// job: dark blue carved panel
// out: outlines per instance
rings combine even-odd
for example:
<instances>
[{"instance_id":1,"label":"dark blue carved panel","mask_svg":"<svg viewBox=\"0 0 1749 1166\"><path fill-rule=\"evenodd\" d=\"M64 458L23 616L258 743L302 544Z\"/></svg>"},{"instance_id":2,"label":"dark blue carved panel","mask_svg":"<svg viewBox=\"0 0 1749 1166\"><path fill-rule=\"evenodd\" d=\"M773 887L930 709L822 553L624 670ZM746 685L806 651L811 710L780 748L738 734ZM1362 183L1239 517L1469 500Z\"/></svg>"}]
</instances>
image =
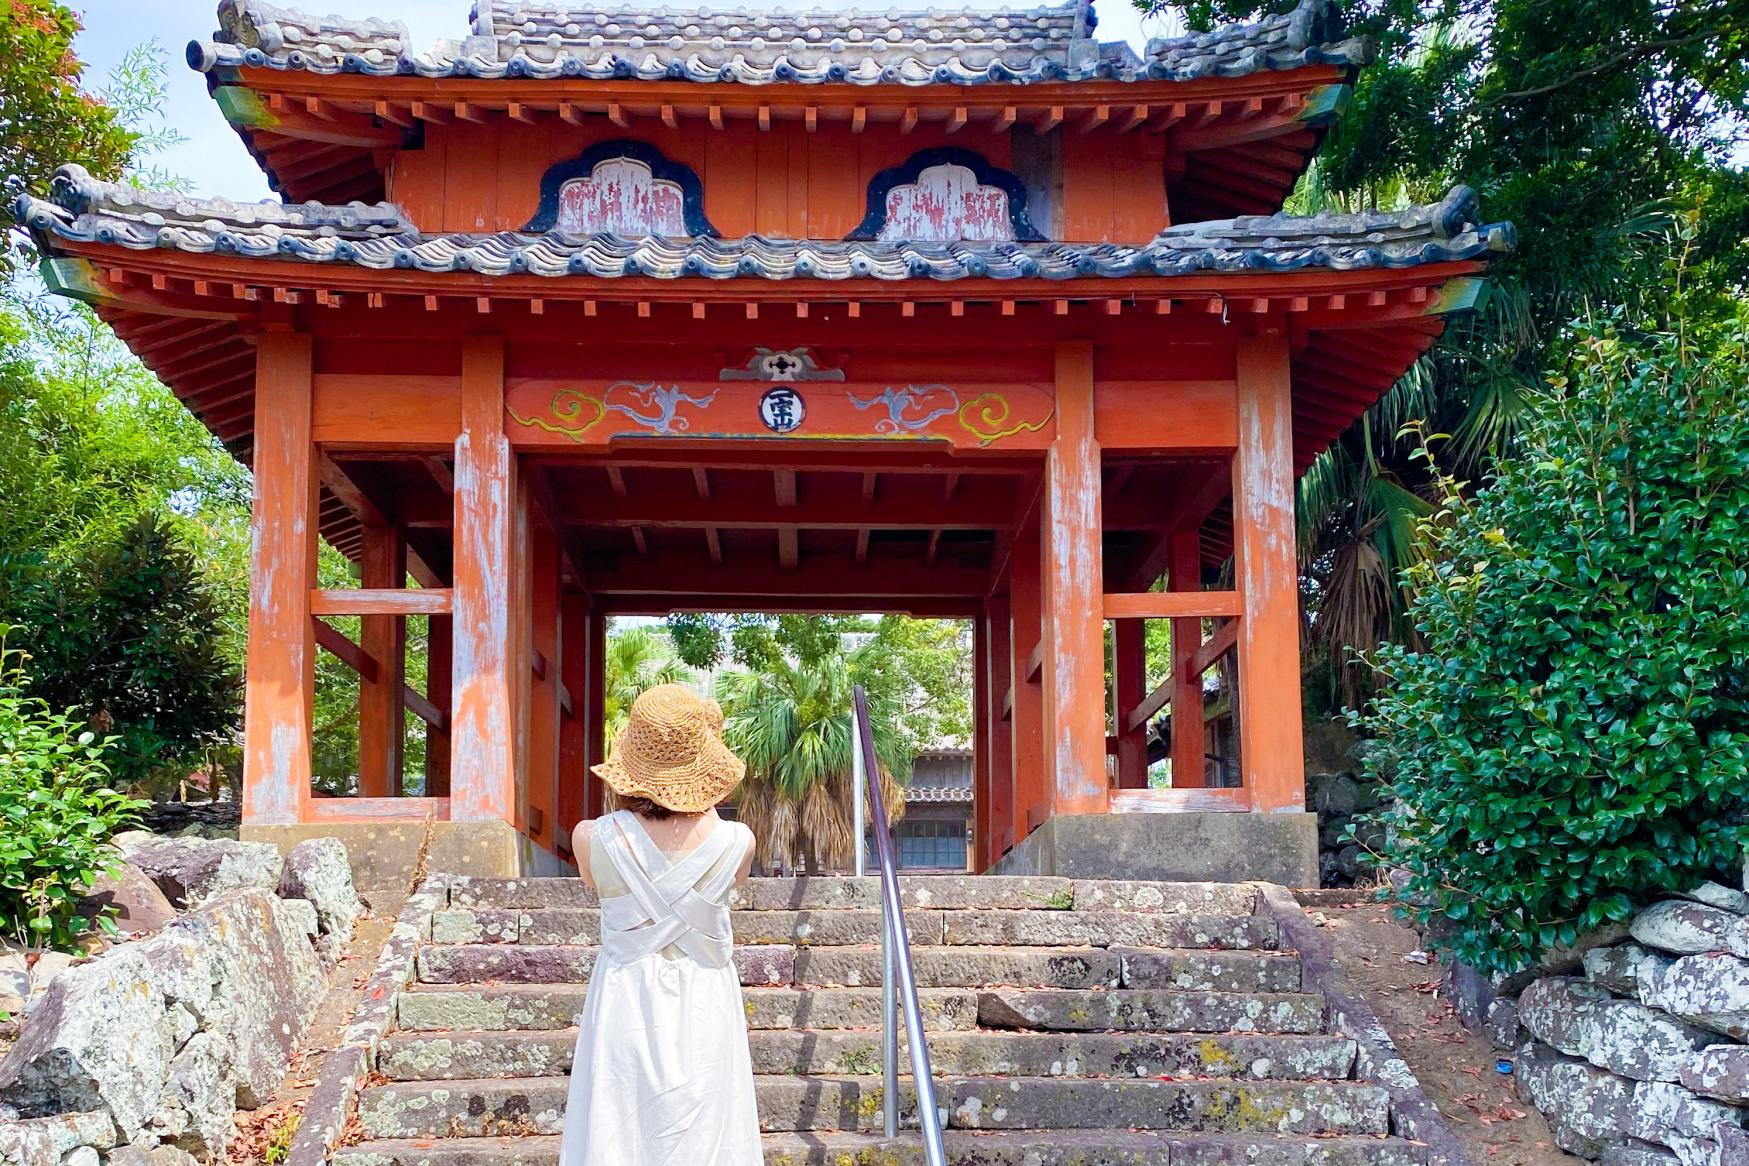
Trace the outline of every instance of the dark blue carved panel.
<instances>
[{"instance_id":1,"label":"dark blue carved panel","mask_svg":"<svg viewBox=\"0 0 1749 1166\"><path fill-rule=\"evenodd\" d=\"M938 147L918 151L901 165L880 171L873 177L868 188L865 219L845 239L850 240L873 240L879 237L887 216L887 197L894 187L917 182L923 170L933 166L952 164L964 167L971 171L979 184L1001 189L1007 196L1010 225L1016 241L1029 242L1045 241L1045 237L1033 225L1028 217L1026 188L1019 178L1010 171L992 166L980 155L969 150L952 147Z\"/></svg>"},{"instance_id":2,"label":"dark blue carved panel","mask_svg":"<svg viewBox=\"0 0 1749 1166\"><path fill-rule=\"evenodd\" d=\"M561 187L571 180L589 178L600 163L618 158L628 158L648 165L655 180L674 182L682 192L682 213L690 237L720 237L718 230L711 225L703 209L701 180L690 167L669 159L657 148L647 143L633 140L612 140L591 146L575 159L558 163L549 168L542 177L540 202L536 214L523 229L524 233L552 231L557 223Z\"/></svg>"}]
</instances>

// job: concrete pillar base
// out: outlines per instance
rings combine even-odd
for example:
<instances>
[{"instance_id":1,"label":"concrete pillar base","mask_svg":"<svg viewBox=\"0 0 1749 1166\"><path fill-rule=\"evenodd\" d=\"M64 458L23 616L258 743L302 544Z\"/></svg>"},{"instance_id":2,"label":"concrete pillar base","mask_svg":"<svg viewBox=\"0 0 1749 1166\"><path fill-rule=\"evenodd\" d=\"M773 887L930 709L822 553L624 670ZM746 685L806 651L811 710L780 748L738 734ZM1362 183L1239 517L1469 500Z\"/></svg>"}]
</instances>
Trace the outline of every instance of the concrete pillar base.
<instances>
[{"instance_id":1,"label":"concrete pillar base","mask_svg":"<svg viewBox=\"0 0 1749 1166\"><path fill-rule=\"evenodd\" d=\"M1315 813L1170 813L1062 814L1049 818L991 867L987 873L1170 881L1271 882L1293 887L1318 886L1318 841Z\"/></svg>"},{"instance_id":2,"label":"concrete pillar base","mask_svg":"<svg viewBox=\"0 0 1749 1166\"><path fill-rule=\"evenodd\" d=\"M356 886L367 896L374 892L406 893L426 837L427 823L420 821L399 822L311 823L284 825L242 824L240 839L273 843L284 853L305 839L328 836L339 838L347 848ZM425 861L427 871L486 877L521 877L575 874L575 868L517 832L511 824L500 819L460 822L436 821L429 823L431 835Z\"/></svg>"}]
</instances>

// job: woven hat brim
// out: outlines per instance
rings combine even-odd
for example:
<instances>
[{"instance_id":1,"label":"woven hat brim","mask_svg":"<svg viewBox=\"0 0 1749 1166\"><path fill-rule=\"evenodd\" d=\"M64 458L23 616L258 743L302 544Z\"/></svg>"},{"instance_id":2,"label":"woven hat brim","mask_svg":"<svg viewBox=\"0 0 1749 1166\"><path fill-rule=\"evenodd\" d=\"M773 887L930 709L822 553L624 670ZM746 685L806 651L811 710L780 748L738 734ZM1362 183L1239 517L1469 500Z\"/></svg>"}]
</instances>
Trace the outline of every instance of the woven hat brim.
<instances>
[{"instance_id":1,"label":"woven hat brim","mask_svg":"<svg viewBox=\"0 0 1749 1166\"><path fill-rule=\"evenodd\" d=\"M696 757L680 766L663 766L649 763L626 748L627 734L622 730L607 761L591 768L621 797L644 797L674 811L684 813L701 812L720 803L745 778L745 764L718 738L711 736L702 744Z\"/></svg>"}]
</instances>

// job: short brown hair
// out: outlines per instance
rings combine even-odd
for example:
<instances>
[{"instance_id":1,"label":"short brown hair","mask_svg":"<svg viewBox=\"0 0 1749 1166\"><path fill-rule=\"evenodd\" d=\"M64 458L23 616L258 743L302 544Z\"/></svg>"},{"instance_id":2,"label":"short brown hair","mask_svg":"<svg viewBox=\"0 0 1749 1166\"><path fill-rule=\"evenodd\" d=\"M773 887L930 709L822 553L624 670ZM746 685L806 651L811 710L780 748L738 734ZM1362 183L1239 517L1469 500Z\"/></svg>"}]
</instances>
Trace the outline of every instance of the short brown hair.
<instances>
[{"instance_id":1,"label":"short brown hair","mask_svg":"<svg viewBox=\"0 0 1749 1166\"><path fill-rule=\"evenodd\" d=\"M658 820L666 819L675 815L675 811L648 798L635 796L619 798L620 807L638 815Z\"/></svg>"}]
</instances>

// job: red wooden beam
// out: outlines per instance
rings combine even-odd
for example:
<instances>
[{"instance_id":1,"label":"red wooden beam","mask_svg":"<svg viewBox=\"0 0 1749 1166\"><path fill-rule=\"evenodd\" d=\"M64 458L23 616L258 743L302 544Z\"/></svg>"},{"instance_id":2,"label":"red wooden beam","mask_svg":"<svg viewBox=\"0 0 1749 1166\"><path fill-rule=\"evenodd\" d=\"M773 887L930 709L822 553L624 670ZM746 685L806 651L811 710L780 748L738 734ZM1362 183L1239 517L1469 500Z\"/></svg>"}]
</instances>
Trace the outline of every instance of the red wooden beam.
<instances>
[{"instance_id":1,"label":"red wooden beam","mask_svg":"<svg viewBox=\"0 0 1749 1166\"><path fill-rule=\"evenodd\" d=\"M359 645L324 620L312 617L315 641L318 646L343 662L366 682L375 682L379 673L378 662Z\"/></svg>"},{"instance_id":2,"label":"red wooden beam","mask_svg":"<svg viewBox=\"0 0 1749 1166\"><path fill-rule=\"evenodd\" d=\"M1103 597L1103 610L1106 619L1144 618L1153 619L1200 617L1239 616L1243 608L1242 597L1235 591L1205 591L1106 593Z\"/></svg>"},{"instance_id":3,"label":"red wooden beam","mask_svg":"<svg viewBox=\"0 0 1749 1166\"><path fill-rule=\"evenodd\" d=\"M448 589L422 588L417 589L401 588L355 589L335 590L318 588L311 591L310 605L312 613L318 615L416 615L449 614L452 609L452 592Z\"/></svg>"}]
</instances>

